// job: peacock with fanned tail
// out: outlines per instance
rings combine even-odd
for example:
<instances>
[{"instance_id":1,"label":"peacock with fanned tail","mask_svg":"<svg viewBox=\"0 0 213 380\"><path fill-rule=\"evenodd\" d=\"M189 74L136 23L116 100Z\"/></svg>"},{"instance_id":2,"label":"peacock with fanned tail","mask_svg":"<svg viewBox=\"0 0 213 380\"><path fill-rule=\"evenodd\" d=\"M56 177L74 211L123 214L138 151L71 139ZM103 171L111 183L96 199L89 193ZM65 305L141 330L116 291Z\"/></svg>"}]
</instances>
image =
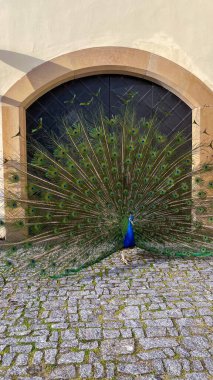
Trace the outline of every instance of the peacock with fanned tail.
<instances>
[{"instance_id":1,"label":"peacock with fanned tail","mask_svg":"<svg viewBox=\"0 0 213 380\"><path fill-rule=\"evenodd\" d=\"M212 161L197 165L198 151L206 147L191 146L191 136L187 136L183 131L174 131L166 135L161 132L155 116L148 120L138 117L133 107L127 105L123 111L109 118L101 108L90 123L81 114L75 124L63 119L63 140L51 135L52 147L51 151L35 141L31 145L33 156L30 162L19 165L13 162L7 163L7 190L5 194L6 206L12 216L0 222L3 227L12 229L15 242L2 241L2 245L6 250L5 266L15 270L19 268L31 267L37 272L55 277L72 274L97 262L117 251L136 246L146 251L170 257L209 256L213 254L213 181L212 177L213 167Z\"/></svg>"}]
</instances>

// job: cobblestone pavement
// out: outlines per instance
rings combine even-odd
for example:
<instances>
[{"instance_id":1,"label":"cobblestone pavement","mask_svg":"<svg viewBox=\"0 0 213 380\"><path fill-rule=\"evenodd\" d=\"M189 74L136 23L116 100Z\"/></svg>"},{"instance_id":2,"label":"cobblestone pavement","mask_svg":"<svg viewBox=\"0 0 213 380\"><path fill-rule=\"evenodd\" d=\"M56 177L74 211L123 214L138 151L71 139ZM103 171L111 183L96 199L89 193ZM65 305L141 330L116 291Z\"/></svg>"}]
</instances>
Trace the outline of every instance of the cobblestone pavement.
<instances>
[{"instance_id":1,"label":"cobblestone pavement","mask_svg":"<svg viewBox=\"0 0 213 380\"><path fill-rule=\"evenodd\" d=\"M178 379L195 380L213 379L213 326L213 313L211 288L213 259L195 259L191 260L175 259L168 260L141 255L126 266L120 262L120 257L116 254L102 262L76 275L58 280L40 279L24 274L21 278L11 277L4 278L0 276L0 379L8 380L79 379L108 379L129 380L133 379L160 380Z\"/></svg>"}]
</instances>

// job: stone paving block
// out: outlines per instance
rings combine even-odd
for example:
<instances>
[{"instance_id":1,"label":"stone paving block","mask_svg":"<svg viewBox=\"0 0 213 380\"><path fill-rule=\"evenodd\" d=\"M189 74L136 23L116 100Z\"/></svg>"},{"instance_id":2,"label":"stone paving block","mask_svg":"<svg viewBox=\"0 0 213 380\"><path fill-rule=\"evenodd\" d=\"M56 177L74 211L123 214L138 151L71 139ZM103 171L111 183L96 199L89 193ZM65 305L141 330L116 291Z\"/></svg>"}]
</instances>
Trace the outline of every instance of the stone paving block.
<instances>
[{"instance_id":1,"label":"stone paving block","mask_svg":"<svg viewBox=\"0 0 213 380\"><path fill-rule=\"evenodd\" d=\"M105 340L101 342L101 351L104 356L106 356L110 355L115 356L121 354L129 354L134 352L134 347L135 343L133 339L124 339L116 340L108 339L110 340Z\"/></svg>"},{"instance_id":2,"label":"stone paving block","mask_svg":"<svg viewBox=\"0 0 213 380\"><path fill-rule=\"evenodd\" d=\"M49 380L68 380L75 379L76 373L76 371L74 365L68 365L66 366L61 366L56 368L51 372L47 378Z\"/></svg>"},{"instance_id":3,"label":"stone paving block","mask_svg":"<svg viewBox=\"0 0 213 380\"><path fill-rule=\"evenodd\" d=\"M80 330L79 328L79 337L80 339L89 340L94 340L101 339L102 337L102 332L100 328L84 328L86 329L81 328Z\"/></svg>"},{"instance_id":4,"label":"stone paving block","mask_svg":"<svg viewBox=\"0 0 213 380\"><path fill-rule=\"evenodd\" d=\"M85 355L83 351L78 351L80 352L70 352L65 354L61 354L58 360L58 363L61 364L77 363L81 363L83 360Z\"/></svg>"},{"instance_id":5,"label":"stone paving block","mask_svg":"<svg viewBox=\"0 0 213 380\"><path fill-rule=\"evenodd\" d=\"M183 371L188 372L190 372L191 368L190 369L190 364L189 360L185 359L180 359L180 362L182 366L183 370Z\"/></svg>"},{"instance_id":6,"label":"stone paving block","mask_svg":"<svg viewBox=\"0 0 213 380\"><path fill-rule=\"evenodd\" d=\"M12 354L13 353L30 353L32 349L32 345L19 345L15 346L11 346L10 350Z\"/></svg>"},{"instance_id":7,"label":"stone paving block","mask_svg":"<svg viewBox=\"0 0 213 380\"><path fill-rule=\"evenodd\" d=\"M120 329L121 336L124 338L132 338L132 333L131 329Z\"/></svg>"},{"instance_id":8,"label":"stone paving block","mask_svg":"<svg viewBox=\"0 0 213 380\"><path fill-rule=\"evenodd\" d=\"M34 354L33 358L32 363L36 365L41 363L42 358L43 356L43 352L41 351L36 351Z\"/></svg>"},{"instance_id":9,"label":"stone paving block","mask_svg":"<svg viewBox=\"0 0 213 380\"><path fill-rule=\"evenodd\" d=\"M202 316L211 316L213 315L213 311L211 309L207 308L199 308L198 310L198 314Z\"/></svg>"},{"instance_id":10,"label":"stone paving block","mask_svg":"<svg viewBox=\"0 0 213 380\"><path fill-rule=\"evenodd\" d=\"M192 360L191 364L193 372L194 371L203 371L204 369L202 365L200 360L196 359L197 360Z\"/></svg>"},{"instance_id":11,"label":"stone paving block","mask_svg":"<svg viewBox=\"0 0 213 380\"><path fill-rule=\"evenodd\" d=\"M213 358L204 358L203 361L206 368L210 375L213 375Z\"/></svg>"},{"instance_id":12,"label":"stone paving block","mask_svg":"<svg viewBox=\"0 0 213 380\"><path fill-rule=\"evenodd\" d=\"M150 328L146 328L146 334L148 338L151 337L165 337L167 335L166 332L166 328L162 327L156 328L158 327L148 327Z\"/></svg>"},{"instance_id":13,"label":"stone paving block","mask_svg":"<svg viewBox=\"0 0 213 380\"><path fill-rule=\"evenodd\" d=\"M52 349L57 348L57 344L58 346L57 342L53 342L50 341L46 342L42 342L36 343L36 349L42 350L47 349Z\"/></svg>"},{"instance_id":14,"label":"stone paving block","mask_svg":"<svg viewBox=\"0 0 213 380\"><path fill-rule=\"evenodd\" d=\"M119 316L118 314L119 319L138 319L140 314L140 312L138 306L126 306L121 312L120 310Z\"/></svg>"},{"instance_id":15,"label":"stone paving block","mask_svg":"<svg viewBox=\"0 0 213 380\"><path fill-rule=\"evenodd\" d=\"M203 349L198 350L194 349L196 350L189 351L190 353L190 355L193 359L194 357L197 358L207 358L211 356L209 352L207 350Z\"/></svg>"},{"instance_id":16,"label":"stone paving block","mask_svg":"<svg viewBox=\"0 0 213 380\"><path fill-rule=\"evenodd\" d=\"M108 329L113 328L119 328L123 327L123 323L119 321L104 321L103 326L103 328L110 328Z\"/></svg>"},{"instance_id":17,"label":"stone paving block","mask_svg":"<svg viewBox=\"0 0 213 380\"><path fill-rule=\"evenodd\" d=\"M13 353L5 353L2 358L2 366L10 366L12 362L13 358L14 360L15 354Z\"/></svg>"},{"instance_id":18,"label":"stone paving block","mask_svg":"<svg viewBox=\"0 0 213 380\"><path fill-rule=\"evenodd\" d=\"M92 377L92 365L90 364L83 364L79 366L81 367L80 368L79 370L80 374L80 378L88 378Z\"/></svg>"},{"instance_id":19,"label":"stone paving block","mask_svg":"<svg viewBox=\"0 0 213 380\"><path fill-rule=\"evenodd\" d=\"M45 352L45 363L48 364L55 364L55 361L57 353L57 349L46 349Z\"/></svg>"},{"instance_id":20,"label":"stone paving block","mask_svg":"<svg viewBox=\"0 0 213 380\"><path fill-rule=\"evenodd\" d=\"M47 340L48 336L44 334L43 335L35 336L26 336L20 339L19 342L22 343L47 343Z\"/></svg>"},{"instance_id":21,"label":"stone paving block","mask_svg":"<svg viewBox=\"0 0 213 380\"><path fill-rule=\"evenodd\" d=\"M190 355L189 351L182 347L178 347L175 349L176 355L177 353L180 357L184 358L186 358L190 357Z\"/></svg>"},{"instance_id":22,"label":"stone paving block","mask_svg":"<svg viewBox=\"0 0 213 380\"><path fill-rule=\"evenodd\" d=\"M85 350L88 349L93 350L91 349L96 349L98 346L98 341L90 341L86 342L79 342L79 349Z\"/></svg>"},{"instance_id":23,"label":"stone paving block","mask_svg":"<svg viewBox=\"0 0 213 380\"><path fill-rule=\"evenodd\" d=\"M76 331L74 330L64 330L66 331L61 331L61 336L62 340L71 340L76 338Z\"/></svg>"},{"instance_id":24,"label":"stone paving block","mask_svg":"<svg viewBox=\"0 0 213 380\"><path fill-rule=\"evenodd\" d=\"M27 369L29 368L26 366L17 366L15 363L15 365L11 367L11 365L8 371L7 372L8 377L10 377L10 379L11 379L16 376L16 377L19 376L27 376L28 374Z\"/></svg>"},{"instance_id":25,"label":"stone paving block","mask_svg":"<svg viewBox=\"0 0 213 380\"><path fill-rule=\"evenodd\" d=\"M172 309L168 310L151 312L142 312L142 315L143 319L149 319L151 318L158 319L162 318L163 319L174 317L172 318L181 318L183 316L182 311L177 308L176 309Z\"/></svg>"},{"instance_id":26,"label":"stone paving block","mask_svg":"<svg viewBox=\"0 0 213 380\"><path fill-rule=\"evenodd\" d=\"M28 360L29 360L28 354L19 354L17 357L16 361L16 365L23 365L23 366L28 364Z\"/></svg>"},{"instance_id":27,"label":"stone paving block","mask_svg":"<svg viewBox=\"0 0 213 380\"><path fill-rule=\"evenodd\" d=\"M104 368L102 364L100 363L94 363L94 378L97 379L95 378L99 379L103 379L104 377Z\"/></svg>"},{"instance_id":28,"label":"stone paving block","mask_svg":"<svg viewBox=\"0 0 213 380\"><path fill-rule=\"evenodd\" d=\"M90 351L89 356L89 363L93 363L92 364L99 362L101 358L103 359L103 357L102 357L101 357L99 352L97 353L93 352L95 351Z\"/></svg>"},{"instance_id":29,"label":"stone paving block","mask_svg":"<svg viewBox=\"0 0 213 380\"><path fill-rule=\"evenodd\" d=\"M120 332L117 328L116 330L110 329L104 329L103 332L103 337L106 338L117 338L120 336Z\"/></svg>"},{"instance_id":30,"label":"stone paving block","mask_svg":"<svg viewBox=\"0 0 213 380\"><path fill-rule=\"evenodd\" d=\"M178 343L175 339L171 338L140 338L139 341L140 345L145 349L159 348L174 347L178 346Z\"/></svg>"},{"instance_id":31,"label":"stone paving block","mask_svg":"<svg viewBox=\"0 0 213 380\"><path fill-rule=\"evenodd\" d=\"M143 352L138 354L137 356L142 360L158 359L162 359L167 357L166 356L165 353L161 350L150 350L152 351Z\"/></svg>"},{"instance_id":32,"label":"stone paving block","mask_svg":"<svg viewBox=\"0 0 213 380\"><path fill-rule=\"evenodd\" d=\"M121 364L119 364L117 368L118 372L125 373L123 374L128 374L136 376L136 375L145 374L151 372L153 368L151 364L147 363L128 364L123 363Z\"/></svg>"},{"instance_id":33,"label":"stone paving block","mask_svg":"<svg viewBox=\"0 0 213 380\"><path fill-rule=\"evenodd\" d=\"M59 323L53 323L51 324L52 328L57 329L68 329L68 323L64 323L63 322Z\"/></svg>"},{"instance_id":34,"label":"stone paving block","mask_svg":"<svg viewBox=\"0 0 213 380\"><path fill-rule=\"evenodd\" d=\"M58 331L53 331L50 337L49 336L49 341L52 342L58 342L59 336L59 335Z\"/></svg>"},{"instance_id":35,"label":"stone paving block","mask_svg":"<svg viewBox=\"0 0 213 380\"><path fill-rule=\"evenodd\" d=\"M64 348L68 347L72 348L73 347L77 347L79 346L79 342L78 339L74 339L72 340L65 340L61 343L60 344L60 348Z\"/></svg>"},{"instance_id":36,"label":"stone paving block","mask_svg":"<svg viewBox=\"0 0 213 380\"><path fill-rule=\"evenodd\" d=\"M198 318L192 318L188 317L190 318L182 318L176 319L176 323L181 329L181 327L190 326L194 327L195 325L200 323L200 319Z\"/></svg>"},{"instance_id":37,"label":"stone paving block","mask_svg":"<svg viewBox=\"0 0 213 380\"><path fill-rule=\"evenodd\" d=\"M181 363L181 361L173 359L167 359L165 360L164 361L165 367L167 371L168 374L172 376L180 376L182 368Z\"/></svg>"},{"instance_id":38,"label":"stone paving block","mask_svg":"<svg viewBox=\"0 0 213 380\"><path fill-rule=\"evenodd\" d=\"M145 325L148 327L173 327L173 323L171 319L169 318L162 319L164 318L160 319L158 319L144 320Z\"/></svg>"},{"instance_id":39,"label":"stone paving block","mask_svg":"<svg viewBox=\"0 0 213 380\"><path fill-rule=\"evenodd\" d=\"M133 327L132 330L133 335L137 338L144 337L145 335L143 328Z\"/></svg>"},{"instance_id":40,"label":"stone paving block","mask_svg":"<svg viewBox=\"0 0 213 380\"><path fill-rule=\"evenodd\" d=\"M198 314L196 310L192 309L185 309L181 312L183 312L183 316L186 317L193 317L198 315L196 314Z\"/></svg>"},{"instance_id":41,"label":"stone paving block","mask_svg":"<svg viewBox=\"0 0 213 380\"><path fill-rule=\"evenodd\" d=\"M114 377L115 369L115 364L113 363L106 363L106 378L109 379Z\"/></svg>"},{"instance_id":42,"label":"stone paving block","mask_svg":"<svg viewBox=\"0 0 213 380\"><path fill-rule=\"evenodd\" d=\"M182 344L186 349L190 350L194 350L195 348L199 350L206 349L210 348L210 344L207 338L202 336L194 336L190 337L184 337L182 341Z\"/></svg>"},{"instance_id":43,"label":"stone paving block","mask_svg":"<svg viewBox=\"0 0 213 380\"><path fill-rule=\"evenodd\" d=\"M126 319L128 320L124 320L124 326L128 328L141 328L142 323L141 322L140 320Z\"/></svg>"},{"instance_id":44,"label":"stone paving block","mask_svg":"<svg viewBox=\"0 0 213 380\"><path fill-rule=\"evenodd\" d=\"M208 374L207 376L204 372L192 372L188 374L186 374L185 379L188 380L209 380Z\"/></svg>"}]
</instances>

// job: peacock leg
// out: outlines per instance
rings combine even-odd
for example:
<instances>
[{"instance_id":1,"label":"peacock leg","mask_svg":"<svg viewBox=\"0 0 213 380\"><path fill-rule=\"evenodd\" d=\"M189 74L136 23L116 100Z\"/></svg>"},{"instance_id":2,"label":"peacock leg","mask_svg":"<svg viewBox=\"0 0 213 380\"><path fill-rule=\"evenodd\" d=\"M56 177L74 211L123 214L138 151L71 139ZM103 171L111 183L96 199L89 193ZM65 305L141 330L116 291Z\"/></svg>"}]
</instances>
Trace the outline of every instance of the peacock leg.
<instances>
[{"instance_id":1,"label":"peacock leg","mask_svg":"<svg viewBox=\"0 0 213 380\"><path fill-rule=\"evenodd\" d=\"M121 252L121 260L125 265L129 265L127 264L131 261L130 257L127 257L129 252L129 250L124 250L122 251Z\"/></svg>"},{"instance_id":2,"label":"peacock leg","mask_svg":"<svg viewBox=\"0 0 213 380\"><path fill-rule=\"evenodd\" d=\"M121 252L121 257L120 257L122 262L126 265L135 260L135 259L138 260L141 255L144 251L142 249L135 247L134 247L127 249L123 249Z\"/></svg>"}]
</instances>

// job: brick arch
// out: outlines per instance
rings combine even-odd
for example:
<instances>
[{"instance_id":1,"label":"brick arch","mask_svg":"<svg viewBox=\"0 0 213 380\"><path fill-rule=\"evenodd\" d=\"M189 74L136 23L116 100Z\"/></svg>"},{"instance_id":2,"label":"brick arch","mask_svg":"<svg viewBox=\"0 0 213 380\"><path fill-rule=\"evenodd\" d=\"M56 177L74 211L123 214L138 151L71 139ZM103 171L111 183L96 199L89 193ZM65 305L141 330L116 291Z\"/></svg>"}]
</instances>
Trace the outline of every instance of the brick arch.
<instances>
[{"instance_id":1,"label":"brick arch","mask_svg":"<svg viewBox=\"0 0 213 380\"><path fill-rule=\"evenodd\" d=\"M197 77L185 69L170 60L149 52L131 48L121 47L95 47L72 52L65 54L43 63L36 67L24 76L18 81L6 92L2 98L3 151L4 157L8 160L15 159L21 162L26 162L26 123L25 110L39 97L53 88L64 82L86 76L101 74L113 74L113 73L130 75L140 77L157 83L171 91L192 108L193 120L196 120L196 128L193 128L193 142L207 142L211 143L213 139L213 92ZM210 146L195 159L199 162L213 159L213 151ZM202 134L206 130L208 134Z\"/></svg>"}]
</instances>

